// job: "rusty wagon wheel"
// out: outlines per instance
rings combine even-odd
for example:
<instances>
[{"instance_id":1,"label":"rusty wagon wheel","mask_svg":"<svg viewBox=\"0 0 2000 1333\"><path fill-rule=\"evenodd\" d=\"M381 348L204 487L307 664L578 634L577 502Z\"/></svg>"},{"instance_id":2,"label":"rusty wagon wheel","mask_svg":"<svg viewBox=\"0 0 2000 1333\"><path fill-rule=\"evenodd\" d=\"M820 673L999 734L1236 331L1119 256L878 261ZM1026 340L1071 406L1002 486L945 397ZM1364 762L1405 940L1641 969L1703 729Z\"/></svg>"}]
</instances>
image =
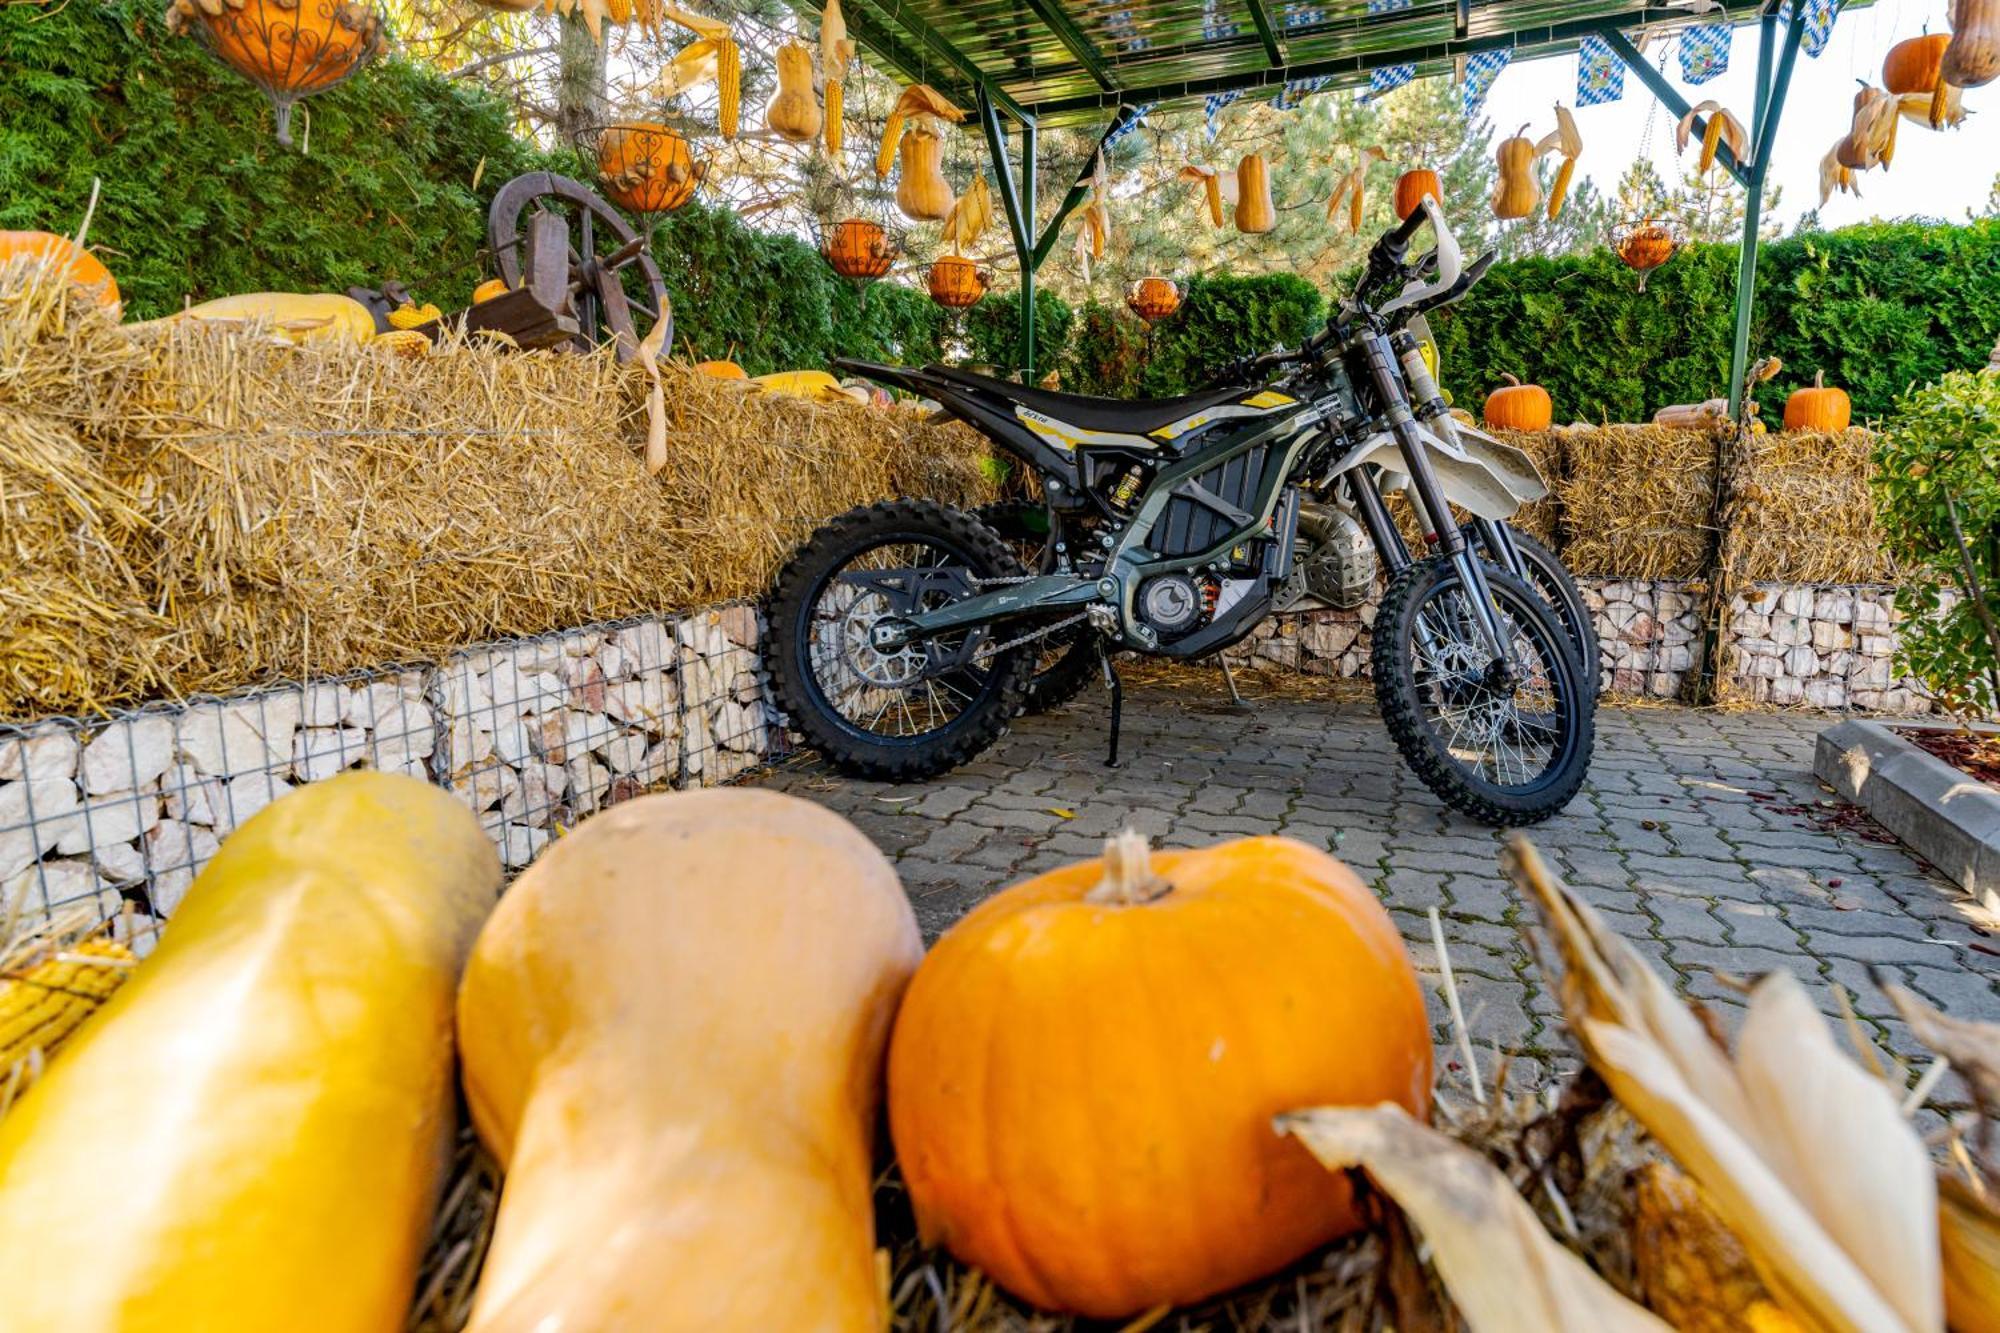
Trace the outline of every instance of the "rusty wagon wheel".
<instances>
[{"instance_id":1,"label":"rusty wagon wheel","mask_svg":"<svg viewBox=\"0 0 2000 1333\"><path fill-rule=\"evenodd\" d=\"M509 289L528 288L565 310L561 339L587 350L614 339L620 362L637 355L639 341L657 320L665 323L660 346L672 347L671 307L662 276L644 240L611 205L589 187L573 179L549 172L531 172L510 180L497 191L489 209L488 246Z\"/></svg>"}]
</instances>

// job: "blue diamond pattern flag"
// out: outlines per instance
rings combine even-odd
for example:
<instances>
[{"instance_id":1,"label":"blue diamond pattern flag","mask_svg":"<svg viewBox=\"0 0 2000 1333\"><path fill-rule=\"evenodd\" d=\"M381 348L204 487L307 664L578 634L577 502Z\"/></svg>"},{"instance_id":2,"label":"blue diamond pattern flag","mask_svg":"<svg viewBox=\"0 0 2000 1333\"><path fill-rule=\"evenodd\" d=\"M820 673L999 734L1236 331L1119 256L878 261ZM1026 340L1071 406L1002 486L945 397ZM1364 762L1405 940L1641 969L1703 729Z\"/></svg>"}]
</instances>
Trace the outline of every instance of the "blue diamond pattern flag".
<instances>
[{"instance_id":1,"label":"blue diamond pattern flag","mask_svg":"<svg viewBox=\"0 0 2000 1333\"><path fill-rule=\"evenodd\" d=\"M1583 37L1579 46L1576 105L1580 107L1613 102L1622 99L1625 69L1619 58L1602 37L1592 34Z\"/></svg>"},{"instance_id":2,"label":"blue diamond pattern flag","mask_svg":"<svg viewBox=\"0 0 2000 1333\"><path fill-rule=\"evenodd\" d=\"M1324 10L1316 8L1301 8L1292 10L1285 15L1282 25L1288 30L1319 25L1326 22L1327 16ZM1390 8L1407 7L1411 0L1400 0L1400 3L1386 6Z\"/></svg>"},{"instance_id":3,"label":"blue diamond pattern flag","mask_svg":"<svg viewBox=\"0 0 2000 1333\"><path fill-rule=\"evenodd\" d=\"M1370 73L1370 97L1379 97L1412 81L1415 77L1416 67L1414 62L1377 68Z\"/></svg>"},{"instance_id":4,"label":"blue diamond pattern flag","mask_svg":"<svg viewBox=\"0 0 2000 1333\"><path fill-rule=\"evenodd\" d=\"M1205 41L1223 41L1237 36L1241 30L1239 25L1233 21L1224 13L1218 0L1205 0L1203 7L1203 21L1202 36Z\"/></svg>"},{"instance_id":5,"label":"blue diamond pattern flag","mask_svg":"<svg viewBox=\"0 0 2000 1333\"><path fill-rule=\"evenodd\" d=\"M1366 12L1370 14L1378 14L1407 9L1412 6L1413 0L1367 0Z\"/></svg>"},{"instance_id":6,"label":"blue diamond pattern flag","mask_svg":"<svg viewBox=\"0 0 2000 1333\"><path fill-rule=\"evenodd\" d=\"M1733 26L1726 22L1695 25L1682 30L1678 44L1678 56L1682 77L1688 84L1700 84L1723 74L1728 68Z\"/></svg>"},{"instance_id":7,"label":"blue diamond pattern flag","mask_svg":"<svg viewBox=\"0 0 2000 1333\"><path fill-rule=\"evenodd\" d=\"M1139 128L1155 104L1149 103L1133 108L1131 116L1108 133L1103 140L1102 147L1107 150Z\"/></svg>"},{"instance_id":8,"label":"blue diamond pattern flag","mask_svg":"<svg viewBox=\"0 0 2000 1333\"><path fill-rule=\"evenodd\" d=\"M1464 113L1469 120L1477 117L1492 86L1511 58L1511 50L1503 48L1475 53L1467 57L1461 94Z\"/></svg>"},{"instance_id":9,"label":"blue diamond pattern flag","mask_svg":"<svg viewBox=\"0 0 2000 1333\"><path fill-rule=\"evenodd\" d=\"M1284 111L1296 109L1307 96L1318 91L1331 81L1331 75L1287 81L1272 102L1273 109Z\"/></svg>"},{"instance_id":10,"label":"blue diamond pattern flag","mask_svg":"<svg viewBox=\"0 0 2000 1333\"><path fill-rule=\"evenodd\" d=\"M1220 131L1219 117L1222 110L1237 100L1243 95L1241 91L1222 92L1205 97L1206 137L1209 142L1213 142L1218 138Z\"/></svg>"},{"instance_id":11,"label":"blue diamond pattern flag","mask_svg":"<svg viewBox=\"0 0 2000 1333\"><path fill-rule=\"evenodd\" d=\"M1801 50L1810 57L1818 57L1828 45L1839 7L1839 0L1805 0L1803 7L1804 32L1801 41ZM1780 14L1787 22L1792 21L1795 0L1787 0Z\"/></svg>"}]
</instances>

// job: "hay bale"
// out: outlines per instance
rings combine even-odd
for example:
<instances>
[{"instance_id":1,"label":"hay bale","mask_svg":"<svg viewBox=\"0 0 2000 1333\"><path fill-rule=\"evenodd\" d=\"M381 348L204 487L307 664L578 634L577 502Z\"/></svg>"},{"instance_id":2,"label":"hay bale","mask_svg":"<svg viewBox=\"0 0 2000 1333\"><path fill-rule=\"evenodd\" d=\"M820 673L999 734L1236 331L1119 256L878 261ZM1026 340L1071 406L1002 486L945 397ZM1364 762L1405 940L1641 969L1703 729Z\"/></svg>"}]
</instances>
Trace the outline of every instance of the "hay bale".
<instances>
[{"instance_id":1,"label":"hay bale","mask_svg":"<svg viewBox=\"0 0 2000 1333\"><path fill-rule=\"evenodd\" d=\"M26 576L0 590L0 716L99 709L155 697L439 656L464 644L762 593L784 556L820 521L857 504L907 494L975 504L990 498L984 439L961 425L931 426L924 414L767 396L674 366L665 367L670 465L653 479L643 469L645 374L604 354L521 353L456 340L413 360L375 349L280 346L263 337L182 326L127 331L19 265L0 278L0 540Z\"/></svg>"},{"instance_id":2,"label":"hay bale","mask_svg":"<svg viewBox=\"0 0 2000 1333\"><path fill-rule=\"evenodd\" d=\"M1744 582L1772 581L1840 584L1892 582L1897 577L1894 563L1884 548L1871 486L1874 433L1855 427L1841 433L1776 432L1751 436L1737 485L1738 517L1732 527L1729 554L1732 575Z\"/></svg>"},{"instance_id":3,"label":"hay bale","mask_svg":"<svg viewBox=\"0 0 2000 1333\"><path fill-rule=\"evenodd\" d=\"M1578 575L1655 579L1691 579L1703 575L1711 545L1716 437L1708 432L1672 429L1647 424L1558 428L1550 433L1561 452L1560 479L1557 485L1563 540L1559 548L1569 568Z\"/></svg>"}]
</instances>

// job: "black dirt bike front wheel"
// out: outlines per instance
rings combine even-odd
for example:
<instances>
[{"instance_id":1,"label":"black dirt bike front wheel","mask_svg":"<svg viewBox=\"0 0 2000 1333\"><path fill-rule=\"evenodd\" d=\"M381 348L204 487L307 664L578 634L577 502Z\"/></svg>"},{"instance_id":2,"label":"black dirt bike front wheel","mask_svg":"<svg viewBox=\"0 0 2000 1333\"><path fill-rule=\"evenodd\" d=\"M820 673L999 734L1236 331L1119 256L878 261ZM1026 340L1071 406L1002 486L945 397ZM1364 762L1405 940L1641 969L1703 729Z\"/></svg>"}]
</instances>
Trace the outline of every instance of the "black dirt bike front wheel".
<instances>
[{"instance_id":1,"label":"black dirt bike front wheel","mask_svg":"<svg viewBox=\"0 0 2000 1333\"><path fill-rule=\"evenodd\" d=\"M1477 629L1469 593L1450 557L1441 554L1405 567L1387 586L1373 627L1371 671L1385 726L1414 773L1446 804L1487 824L1515 827L1548 819L1568 804L1584 781L1592 748L1594 706L1567 629L1543 597L1522 580L1491 566L1483 571L1515 665L1510 672L1496 668Z\"/></svg>"},{"instance_id":2,"label":"black dirt bike front wheel","mask_svg":"<svg viewBox=\"0 0 2000 1333\"><path fill-rule=\"evenodd\" d=\"M1080 626L1056 632L1035 645L1037 654L1026 697L1026 711L1035 714L1052 710L1073 699L1091 679L1098 661L1094 634ZM1023 565L1031 572L1044 573L1055 569L1055 557L1046 507L1030 501L1003 501L980 507L974 515L1007 542Z\"/></svg>"},{"instance_id":3,"label":"black dirt bike front wheel","mask_svg":"<svg viewBox=\"0 0 2000 1333\"><path fill-rule=\"evenodd\" d=\"M1026 573L1008 546L972 515L934 503L901 501L858 507L822 526L781 570L772 595L770 668L778 699L794 724L834 767L857 776L894 781L920 780L964 763L998 739L1021 708L1034 658L1028 645L994 651L992 633L984 627L961 629L887 650L878 646L871 633L881 621L931 611L981 591L982 581L1018 578Z\"/></svg>"},{"instance_id":4,"label":"black dirt bike front wheel","mask_svg":"<svg viewBox=\"0 0 2000 1333\"><path fill-rule=\"evenodd\" d=\"M1602 663L1594 616L1584 601L1572 575L1553 552L1522 531L1510 528L1511 539L1520 557L1529 584L1553 607L1577 650L1578 663L1583 669L1583 682L1592 701L1601 691ZM1480 549L1484 544L1476 524L1466 524L1462 530L1468 543ZM1488 553L1488 563L1498 565L1501 559L1496 551Z\"/></svg>"}]
</instances>

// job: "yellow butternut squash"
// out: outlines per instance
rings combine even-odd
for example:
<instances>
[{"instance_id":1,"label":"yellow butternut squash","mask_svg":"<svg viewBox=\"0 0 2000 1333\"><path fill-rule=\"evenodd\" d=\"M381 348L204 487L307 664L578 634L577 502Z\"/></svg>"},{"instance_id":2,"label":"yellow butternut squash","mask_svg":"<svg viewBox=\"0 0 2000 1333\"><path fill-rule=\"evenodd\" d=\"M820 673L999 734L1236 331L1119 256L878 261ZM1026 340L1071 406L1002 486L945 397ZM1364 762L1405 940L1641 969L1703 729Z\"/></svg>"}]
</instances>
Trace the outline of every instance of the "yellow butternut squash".
<instances>
[{"instance_id":1,"label":"yellow butternut squash","mask_svg":"<svg viewBox=\"0 0 2000 1333\"><path fill-rule=\"evenodd\" d=\"M80 1031L0 1126L0 1323L11 1333L180 1333L254 1333L311 1327L317 1333L377 1333L402 1327L454 1126L451 1001L461 965L500 885L500 863L474 816L447 793L409 776L350 772L277 800L237 829L193 885L155 952Z\"/></svg>"},{"instance_id":2,"label":"yellow butternut squash","mask_svg":"<svg viewBox=\"0 0 2000 1333\"><path fill-rule=\"evenodd\" d=\"M949 213L954 202L954 195L941 170L942 140L936 135L923 129L913 128L904 133L900 147L901 176L896 193L897 206L909 218L920 221L941 220Z\"/></svg>"},{"instance_id":3,"label":"yellow butternut squash","mask_svg":"<svg viewBox=\"0 0 2000 1333\"><path fill-rule=\"evenodd\" d=\"M1960 88L1983 86L2000 76L2000 0L1953 0L1951 12L1952 37L1940 59L1940 73L1944 82Z\"/></svg>"},{"instance_id":4,"label":"yellow butternut squash","mask_svg":"<svg viewBox=\"0 0 2000 1333\"><path fill-rule=\"evenodd\" d=\"M1262 154L1249 154L1242 159L1237 170L1238 199L1235 208L1235 223L1240 232L1251 234L1267 233L1275 227L1275 215L1267 166Z\"/></svg>"},{"instance_id":5,"label":"yellow butternut squash","mask_svg":"<svg viewBox=\"0 0 2000 1333\"><path fill-rule=\"evenodd\" d=\"M808 143L818 136L822 125L821 112L812 92L812 52L803 42L793 41L780 48L776 61L779 90L766 110L767 127L784 140L795 143Z\"/></svg>"},{"instance_id":6,"label":"yellow butternut squash","mask_svg":"<svg viewBox=\"0 0 2000 1333\"><path fill-rule=\"evenodd\" d=\"M533 1330L817 1330L874 1333L884 1326L873 1257L871 1153L886 1041L895 1006L922 953L916 922L892 868L865 836L837 815L806 801L759 790L717 789L638 798L597 816L550 847L513 886L481 934L460 991L458 1014L466 1096L478 1134L507 1168L495 1234L475 1299L469 1333L529 1333Z\"/></svg>"},{"instance_id":7,"label":"yellow butternut squash","mask_svg":"<svg viewBox=\"0 0 2000 1333\"><path fill-rule=\"evenodd\" d=\"M362 303L342 294L261 292L217 298L137 327L190 320L221 327L245 327L260 322L267 324L273 334L295 344L326 340L345 340L360 344L370 341L377 333L374 317Z\"/></svg>"},{"instance_id":8,"label":"yellow butternut squash","mask_svg":"<svg viewBox=\"0 0 2000 1333\"><path fill-rule=\"evenodd\" d=\"M1496 217L1503 220L1523 218L1534 212L1542 199L1540 187L1532 172L1538 145L1525 136L1525 125L1522 132L1502 142L1496 151L1496 163L1499 174L1492 205Z\"/></svg>"}]
</instances>

